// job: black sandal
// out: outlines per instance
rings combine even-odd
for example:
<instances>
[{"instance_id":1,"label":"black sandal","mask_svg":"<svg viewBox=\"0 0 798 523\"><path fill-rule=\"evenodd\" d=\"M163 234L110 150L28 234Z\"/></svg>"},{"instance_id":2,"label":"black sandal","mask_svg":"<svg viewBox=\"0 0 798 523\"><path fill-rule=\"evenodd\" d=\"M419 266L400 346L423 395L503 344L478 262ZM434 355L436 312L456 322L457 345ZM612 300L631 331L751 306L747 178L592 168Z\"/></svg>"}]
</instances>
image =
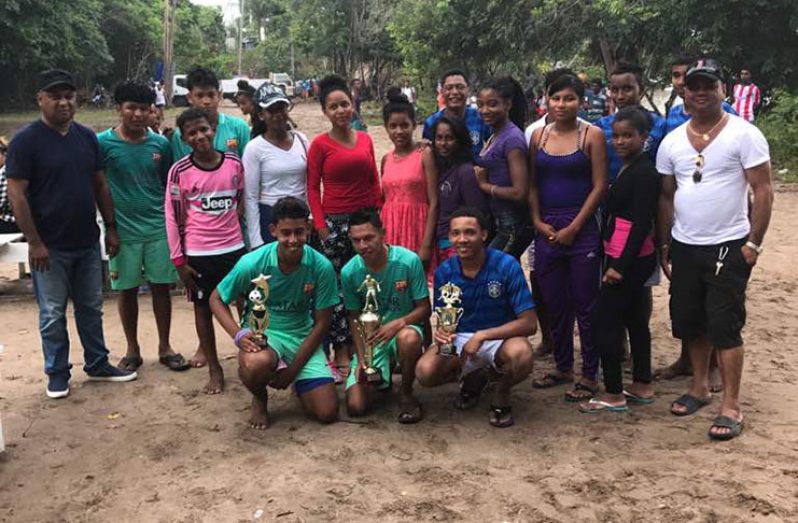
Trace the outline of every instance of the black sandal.
<instances>
[{"instance_id":1,"label":"black sandal","mask_svg":"<svg viewBox=\"0 0 798 523\"><path fill-rule=\"evenodd\" d=\"M183 371L188 370L191 366L180 353L175 353L168 355L159 357L159 362L168 368L173 371Z\"/></svg>"},{"instance_id":2,"label":"black sandal","mask_svg":"<svg viewBox=\"0 0 798 523\"><path fill-rule=\"evenodd\" d=\"M143 363L143 359L139 356L129 356L125 355L127 356L122 357L117 365L117 367L123 370L130 371L136 371Z\"/></svg>"},{"instance_id":3,"label":"black sandal","mask_svg":"<svg viewBox=\"0 0 798 523\"><path fill-rule=\"evenodd\" d=\"M512 406L496 406L492 405L490 408L490 414L489 423L496 428L506 428L514 425L514 418L512 414Z\"/></svg>"},{"instance_id":4,"label":"black sandal","mask_svg":"<svg viewBox=\"0 0 798 523\"><path fill-rule=\"evenodd\" d=\"M684 394L671 403L671 414L679 417L691 415L698 411L701 408L710 403L710 399L704 399L698 398L689 394ZM676 411L672 408L677 404L685 407L686 411Z\"/></svg>"},{"instance_id":5,"label":"black sandal","mask_svg":"<svg viewBox=\"0 0 798 523\"><path fill-rule=\"evenodd\" d=\"M591 387L580 382L577 382L574 386L572 390L565 393L565 401L572 402L580 402L592 399L599 391L599 387Z\"/></svg>"},{"instance_id":6,"label":"black sandal","mask_svg":"<svg viewBox=\"0 0 798 523\"><path fill-rule=\"evenodd\" d=\"M708 434L711 439L718 441L727 441L735 438L739 436L743 430L744 424L743 420L737 421L727 416L719 415L714 419L709 431ZM713 432L712 429L716 429L718 428L725 428L730 429L730 432L723 434Z\"/></svg>"},{"instance_id":7,"label":"black sandal","mask_svg":"<svg viewBox=\"0 0 798 523\"><path fill-rule=\"evenodd\" d=\"M460 386L459 396L453 405L460 410L469 410L475 408L482 393L488 385L488 378L487 373L482 370L478 370L469 374L462 379Z\"/></svg>"}]
</instances>

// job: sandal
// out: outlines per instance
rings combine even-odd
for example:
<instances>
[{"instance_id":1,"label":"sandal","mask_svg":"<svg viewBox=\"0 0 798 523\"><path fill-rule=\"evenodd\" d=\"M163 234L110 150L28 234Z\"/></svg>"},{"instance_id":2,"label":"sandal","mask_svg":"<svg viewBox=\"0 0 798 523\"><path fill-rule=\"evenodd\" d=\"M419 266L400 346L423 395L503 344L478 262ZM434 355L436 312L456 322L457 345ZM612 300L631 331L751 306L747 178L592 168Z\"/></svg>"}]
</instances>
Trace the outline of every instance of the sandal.
<instances>
[{"instance_id":1,"label":"sandal","mask_svg":"<svg viewBox=\"0 0 798 523\"><path fill-rule=\"evenodd\" d=\"M188 370L191 366L180 353L176 353L168 355L159 357L159 362L165 366L169 369L173 371L183 371Z\"/></svg>"},{"instance_id":2,"label":"sandal","mask_svg":"<svg viewBox=\"0 0 798 523\"><path fill-rule=\"evenodd\" d=\"M130 371L136 371L143 363L143 359L139 356L128 356L126 355L120 359L117 367L123 370Z\"/></svg>"},{"instance_id":3,"label":"sandal","mask_svg":"<svg viewBox=\"0 0 798 523\"><path fill-rule=\"evenodd\" d=\"M462 410L469 410L475 408L482 393L488 385L488 378L486 372L481 370L470 373L463 378L460 383L460 387L459 396L454 404L455 408Z\"/></svg>"},{"instance_id":4,"label":"sandal","mask_svg":"<svg viewBox=\"0 0 798 523\"><path fill-rule=\"evenodd\" d=\"M400 412L397 418L398 423L403 424L414 424L419 422L423 417L423 410L420 403L416 402L417 403L410 403L400 404Z\"/></svg>"},{"instance_id":5,"label":"sandal","mask_svg":"<svg viewBox=\"0 0 798 523\"><path fill-rule=\"evenodd\" d=\"M671 407L670 412L675 416L681 417L691 415L710 403L710 398L704 399L698 398L689 394L684 394L671 403ZM686 408L685 412L675 411L673 407L678 404Z\"/></svg>"},{"instance_id":6,"label":"sandal","mask_svg":"<svg viewBox=\"0 0 798 523\"><path fill-rule=\"evenodd\" d=\"M710 438L717 441L727 441L736 438L741 434L744 425L743 420L737 421L725 415L719 415L714 419L709 431L708 434ZM712 428L725 428L730 429L730 432L723 434L713 433Z\"/></svg>"},{"instance_id":7,"label":"sandal","mask_svg":"<svg viewBox=\"0 0 798 523\"><path fill-rule=\"evenodd\" d=\"M599 390L598 386L594 387L591 387L580 382L577 382L572 390L565 393L565 401L572 402L580 402L585 400L589 400L597 394Z\"/></svg>"},{"instance_id":8,"label":"sandal","mask_svg":"<svg viewBox=\"0 0 798 523\"><path fill-rule=\"evenodd\" d=\"M625 405L619 406L610 404L610 403L592 398L587 402L579 405L578 410L583 413L593 414L603 412L626 412L630 409Z\"/></svg>"},{"instance_id":9,"label":"sandal","mask_svg":"<svg viewBox=\"0 0 798 523\"><path fill-rule=\"evenodd\" d=\"M532 387L536 389L542 389L549 388L565 384L573 383L573 378L566 378L550 372L546 374L543 378L536 380L532 380Z\"/></svg>"},{"instance_id":10,"label":"sandal","mask_svg":"<svg viewBox=\"0 0 798 523\"><path fill-rule=\"evenodd\" d=\"M641 396L623 389L623 393L628 403L640 405L646 405L654 403L655 400L653 396L649 397Z\"/></svg>"},{"instance_id":11,"label":"sandal","mask_svg":"<svg viewBox=\"0 0 798 523\"><path fill-rule=\"evenodd\" d=\"M489 423L496 428L506 428L514 425L514 418L512 415L512 406L497 406L491 405Z\"/></svg>"}]
</instances>

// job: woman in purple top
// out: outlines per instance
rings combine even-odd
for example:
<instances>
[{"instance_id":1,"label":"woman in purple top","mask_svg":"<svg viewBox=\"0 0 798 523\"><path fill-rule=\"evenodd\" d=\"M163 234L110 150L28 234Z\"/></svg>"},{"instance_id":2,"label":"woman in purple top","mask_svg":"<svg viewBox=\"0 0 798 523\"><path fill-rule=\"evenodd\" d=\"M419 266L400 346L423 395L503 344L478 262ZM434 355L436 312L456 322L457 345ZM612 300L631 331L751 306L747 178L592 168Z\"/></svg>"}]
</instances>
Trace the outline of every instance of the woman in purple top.
<instances>
[{"instance_id":1,"label":"woman in purple top","mask_svg":"<svg viewBox=\"0 0 798 523\"><path fill-rule=\"evenodd\" d=\"M553 122L534 132L530 145L530 184L529 201L532 221L537 231L535 265L534 269L552 331L556 370L533 382L533 387L544 388L574 381L573 328L575 316L579 329L582 359L581 376L573 390L566 393L566 400L579 401L590 399L597 391L598 355L595 348L591 317L600 286L601 270L601 240L597 209L607 188L607 172L606 147L602 131L598 128L578 121L577 116L584 93L583 83L574 75L566 74L557 78L548 88L548 106Z\"/></svg>"},{"instance_id":2,"label":"woman in purple top","mask_svg":"<svg viewBox=\"0 0 798 523\"><path fill-rule=\"evenodd\" d=\"M439 264L457 253L448 238L450 217L453 212L464 206L476 208L487 214L488 206L487 199L480 189L475 175L472 154L472 144L469 132L462 119L443 115L432 126L433 150L439 175L438 182L438 198L439 210L436 231Z\"/></svg>"},{"instance_id":3,"label":"woman in purple top","mask_svg":"<svg viewBox=\"0 0 798 523\"><path fill-rule=\"evenodd\" d=\"M522 88L514 79L508 77L493 81L481 88L478 94L477 106L484 123L492 128L493 132L481 151L476 172L480 188L490 199L490 209L493 215L495 230L490 246L519 258L531 241L532 235L527 204L528 193L527 145L522 130L528 113L526 101Z\"/></svg>"}]
</instances>

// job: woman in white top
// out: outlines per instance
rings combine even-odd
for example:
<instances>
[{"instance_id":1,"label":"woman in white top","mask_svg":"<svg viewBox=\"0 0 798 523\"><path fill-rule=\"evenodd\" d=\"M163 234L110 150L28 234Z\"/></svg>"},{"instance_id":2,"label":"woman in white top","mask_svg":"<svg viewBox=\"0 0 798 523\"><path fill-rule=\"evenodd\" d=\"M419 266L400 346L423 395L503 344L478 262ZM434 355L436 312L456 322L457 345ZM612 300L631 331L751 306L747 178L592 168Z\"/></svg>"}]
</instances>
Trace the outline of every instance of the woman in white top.
<instances>
[{"instance_id":1,"label":"woman in white top","mask_svg":"<svg viewBox=\"0 0 798 523\"><path fill-rule=\"evenodd\" d=\"M302 133L287 130L288 114L291 104L282 91L269 84L265 84L256 92L255 100L260 110L252 115L253 131L254 138L247 144L242 159L245 172L245 203L246 219L250 248L254 249L264 244L274 241L268 227L271 222L271 208L282 197L293 196L307 203L307 160L308 140Z\"/></svg>"}]
</instances>

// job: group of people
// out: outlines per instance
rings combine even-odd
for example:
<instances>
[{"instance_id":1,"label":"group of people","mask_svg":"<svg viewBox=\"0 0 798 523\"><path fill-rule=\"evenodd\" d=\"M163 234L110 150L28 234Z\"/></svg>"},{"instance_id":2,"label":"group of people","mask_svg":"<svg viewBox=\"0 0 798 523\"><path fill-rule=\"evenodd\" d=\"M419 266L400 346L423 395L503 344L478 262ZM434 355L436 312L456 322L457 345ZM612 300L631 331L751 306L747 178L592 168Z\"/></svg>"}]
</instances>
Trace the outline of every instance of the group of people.
<instances>
[{"instance_id":1,"label":"group of people","mask_svg":"<svg viewBox=\"0 0 798 523\"><path fill-rule=\"evenodd\" d=\"M293 388L306 412L323 423L338 419L337 383L345 383L347 412L353 417L369 413L378 395L390 390L394 370L401 372L398 422L415 424L424 414L412 387L459 382L456 408L472 409L493 382L489 422L497 428L514 425L510 389L532 374L533 356L553 352L557 369L533 380L534 388L570 385L564 396L584 413L617 412L654 401L649 322L660 265L671 282L671 315L674 335L682 339L694 378L688 392L670 405L674 416L690 415L710 401L710 363L717 360L724 398L708 435L716 440L737 437L744 426L739 398L746 282L763 244L772 205L768 144L755 126L724 110L724 75L716 60L692 57L674 61L674 86L685 101L667 119L641 108L642 69L620 63L608 78L615 111L592 124L579 118L585 95L585 83L569 70L555 70L546 77L547 113L529 126L526 98L517 81L502 77L479 86L476 107L469 106L470 84L463 71L449 70L440 79L444 107L425 120L421 140L417 140L415 104L394 89L381 115L394 148L378 161L369 133L352 128L357 98L345 80L333 75L318 81L318 99L331 128L310 141L289 124L290 99L267 84L251 94L251 124L219 111L219 81L212 72L198 67L186 76L190 108L180 115L170 139L148 129L155 93L145 85L126 81L114 90L120 124L97 135L75 122L75 82L61 70L43 72L38 95L42 118L14 136L8 154L9 193L16 220L28 240L51 398L70 393L65 307L71 296L84 349L84 369L93 380L132 381L143 360L136 335L139 285L150 284L159 339L159 361L173 370L208 366L207 394L222 393L224 380L215 342L214 317L239 349L239 377L252 394L251 427L268 427L268 388ZM110 364L102 334L100 257L96 207L102 215L112 288L120 291L119 310L128 348L118 367ZM169 340L171 309L169 287L180 278L194 307L198 349L190 361L172 350ZM454 332L430 320L431 312L456 302L463 312ZM360 327L360 312L372 305L380 312L381 326L368 336ZM270 321L262 334L249 321L254 308L264 305ZM622 370L628 333L633 381L624 387ZM574 321L580 330L581 366L578 378L574 366ZM528 339L540 324L544 342L534 351ZM519 260L526 252L530 269L528 285ZM603 372L604 392L598 386L599 367ZM457 357L440 349L452 345Z\"/></svg>"}]
</instances>

